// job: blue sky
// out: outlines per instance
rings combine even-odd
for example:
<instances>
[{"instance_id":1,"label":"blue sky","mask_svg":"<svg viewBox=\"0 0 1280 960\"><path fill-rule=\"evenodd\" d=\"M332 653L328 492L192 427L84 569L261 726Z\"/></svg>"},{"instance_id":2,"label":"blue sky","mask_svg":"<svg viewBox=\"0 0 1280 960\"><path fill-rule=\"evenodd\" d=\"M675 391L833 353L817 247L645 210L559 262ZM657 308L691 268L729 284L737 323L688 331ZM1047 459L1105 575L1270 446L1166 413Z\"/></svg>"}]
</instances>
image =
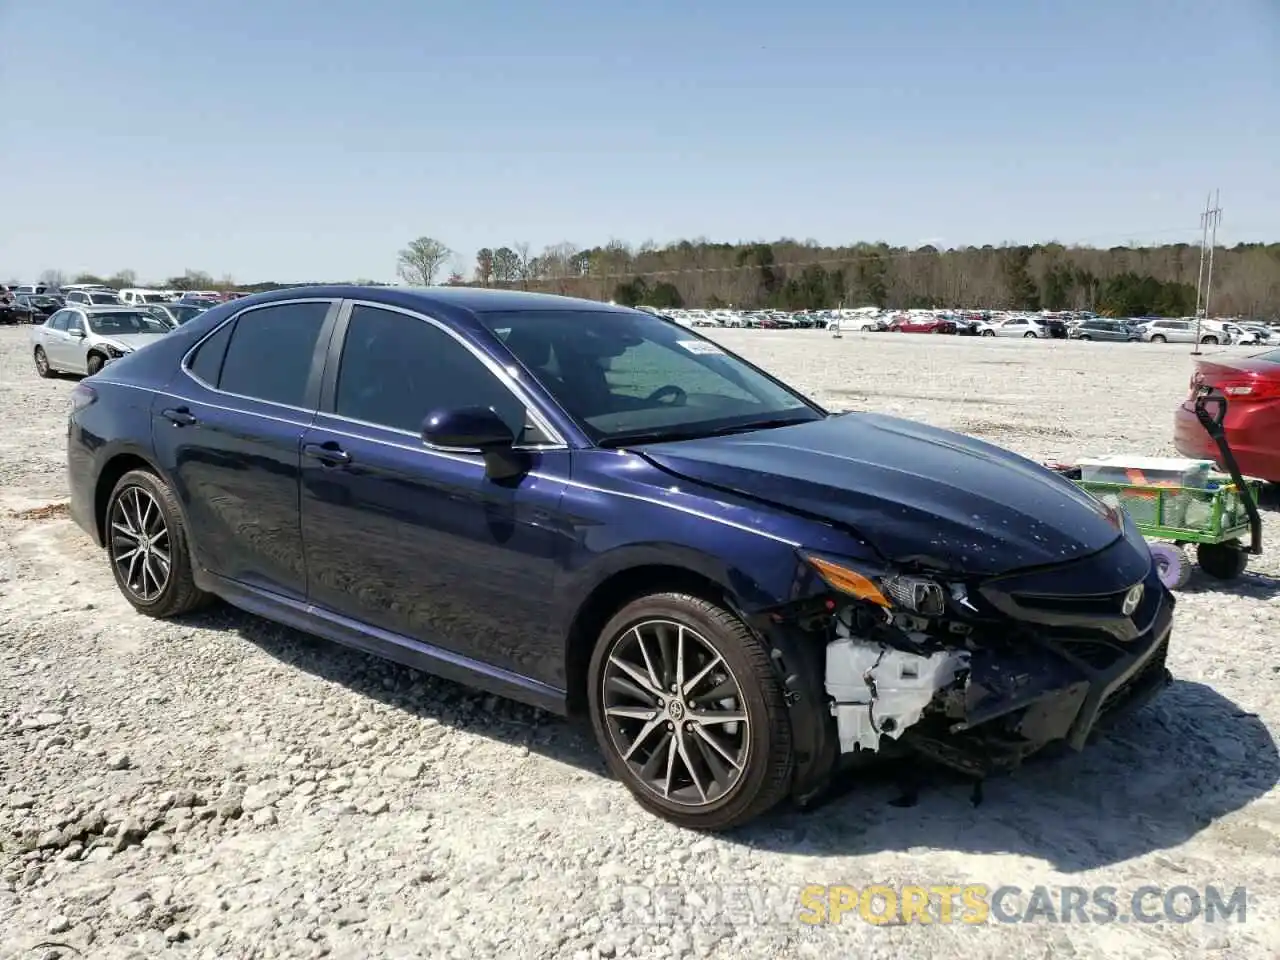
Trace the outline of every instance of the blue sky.
<instances>
[{"instance_id":1,"label":"blue sky","mask_svg":"<svg viewBox=\"0 0 1280 960\"><path fill-rule=\"evenodd\" d=\"M30 279L46 268L103 273L130 267L146 280L198 269L240 280L391 279L399 247L423 233L446 242L468 266L481 245L667 241L686 237L935 243L1195 241L1206 191L1222 188L1221 241L1280 240L1280 0L736 0L597 2L273 0L0 0L0 101L6 118L0 160L0 277Z\"/></svg>"}]
</instances>

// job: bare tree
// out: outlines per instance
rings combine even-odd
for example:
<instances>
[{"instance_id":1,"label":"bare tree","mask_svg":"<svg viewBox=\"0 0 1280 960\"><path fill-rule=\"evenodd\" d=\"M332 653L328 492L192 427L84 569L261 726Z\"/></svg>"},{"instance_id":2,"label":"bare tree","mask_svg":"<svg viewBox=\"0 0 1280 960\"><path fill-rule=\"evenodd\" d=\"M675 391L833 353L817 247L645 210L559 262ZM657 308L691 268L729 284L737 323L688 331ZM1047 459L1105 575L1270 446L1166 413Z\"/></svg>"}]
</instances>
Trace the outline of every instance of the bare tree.
<instances>
[{"instance_id":1,"label":"bare tree","mask_svg":"<svg viewBox=\"0 0 1280 960\"><path fill-rule=\"evenodd\" d=\"M108 281L109 285L118 289L132 288L137 286L137 276L135 271L126 268L119 271Z\"/></svg>"},{"instance_id":2,"label":"bare tree","mask_svg":"<svg viewBox=\"0 0 1280 960\"><path fill-rule=\"evenodd\" d=\"M531 270L532 260L530 255L531 251L531 244L525 240L512 244L512 248L516 254L518 266L518 278L526 282L531 279Z\"/></svg>"},{"instance_id":3,"label":"bare tree","mask_svg":"<svg viewBox=\"0 0 1280 960\"><path fill-rule=\"evenodd\" d=\"M398 259L397 273L406 283L416 286L430 286L445 263L452 255L452 251L442 242L426 236L422 236L413 241L404 249L399 252Z\"/></svg>"},{"instance_id":4,"label":"bare tree","mask_svg":"<svg viewBox=\"0 0 1280 960\"><path fill-rule=\"evenodd\" d=\"M65 274L61 270L55 269L47 269L41 272L38 282L44 285L56 288L61 288L66 282Z\"/></svg>"}]
</instances>

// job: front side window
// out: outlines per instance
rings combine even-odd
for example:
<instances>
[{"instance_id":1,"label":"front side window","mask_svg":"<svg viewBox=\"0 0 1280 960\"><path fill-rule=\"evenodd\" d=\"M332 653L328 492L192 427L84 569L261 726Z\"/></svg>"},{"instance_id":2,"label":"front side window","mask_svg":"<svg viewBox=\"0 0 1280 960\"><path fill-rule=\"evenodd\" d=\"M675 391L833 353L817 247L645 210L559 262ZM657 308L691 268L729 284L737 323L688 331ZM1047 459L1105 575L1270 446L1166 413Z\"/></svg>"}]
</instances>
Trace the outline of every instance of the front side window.
<instances>
[{"instance_id":1,"label":"front side window","mask_svg":"<svg viewBox=\"0 0 1280 960\"><path fill-rule=\"evenodd\" d=\"M60 310L50 317L46 324L48 328L61 331L66 331L68 321L71 315L71 311L65 310Z\"/></svg>"},{"instance_id":2,"label":"front side window","mask_svg":"<svg viewBox=\"0 0 1280 960\"><path fill-rule=\"evenodd\" d=\"M80 331L84 331L85 327L83 315L77 311L70 311L67 322L67 329L69 332Z\"/></svg>"},{"instance_id":3,"label":"front side window","mask_svg":"<svg viewBox=\"0 0 1280 960\"><path fill-rule=\"evenodd\" d=\"M521 311L479 314L478 319L499 338L529 372L594 441L602 445L686 438L819 419L826 415L807 400L770 379L760 371L679 325L645 313L580 311Z\"/></svg>"},{"instance_id":4,"label":"front side window","mask_svg":"<svg viewBox=\"0 0 1280 960\"><path fill-rule=\"evenodd\" d=\"M534 442L543 438L531 436L532 428L526 429L526 411L522 402L474 354L445 331L417 317L368 306L354 306L345 336L335 391L334 411L337 415L419 435L428 416L447 409L477 406L493 409L523 442Z\"/></svg>"},{"instance_id":5,"label":"front side window","mask_svg":"<svg viewBox=\"0 0 1280 960\"><path fill-rule=\"evenodd\" d=\"M315 349L330 303L313 301L277 304L247 311L238 317L221 368L221 374L217 385L220 390L255 399L297 407L304 406Z\"/></svg>"}]
</instances>

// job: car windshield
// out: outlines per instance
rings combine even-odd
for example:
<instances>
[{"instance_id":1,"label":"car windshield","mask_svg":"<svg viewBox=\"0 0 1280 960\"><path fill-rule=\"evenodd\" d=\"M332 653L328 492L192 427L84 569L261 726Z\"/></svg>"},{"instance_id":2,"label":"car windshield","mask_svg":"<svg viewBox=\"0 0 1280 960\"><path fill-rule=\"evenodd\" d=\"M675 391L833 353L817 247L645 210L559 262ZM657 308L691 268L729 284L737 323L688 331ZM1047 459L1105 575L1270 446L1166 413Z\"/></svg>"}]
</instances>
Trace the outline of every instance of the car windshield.
<instances>
[{"instance_id":1,"label":"car windshield","mask_svg":"<svg viewBox=\"0 0 1280 960\"><path fill-rule=\"evenodd\" d=\"M498 336L559 405L601 446L683 439L819 419L826 413L710 341L677 324L645 313L574 311L480 313L479 320Z\"/></svg>"},{"instance_id":2,"label":"car windshield","mask_svg":"<svg viewBox=\"0 0 1280 960\"><path fill-rule=\"evenodd\" d=\"M168 302L170 298L162 294L144 294L141 295L144 302L149 303L163 303Z\"/></svg>"},{"instance_id":3,"label":"car windshield","mask_svg":"<svg viewBox=\"0 0 1280 960\"><path fill-rule=\"evenodd\" d=\"M178 323L183 324L206 311L208 307L200 305L191 305L187 304L170 307L170 311L174 314Z\"/></svg>"},{"instance_id":4,"label":"car windshield","mask_svg":"<svg viewBox=\"0 0 1280 960\"><path fill-rule=\"evenodd\" d=\"M1271 363L1280 364L1280 349L1268 351L1257 355L1253 355L1251 359L1262 360Z\"/></svg>"},{"instance_id":5,"label":"car windshield","mask_svg":"<svg viewBox=\"0 0 1280 960\"><path fill-rule=\"evenodd\" d=\"M117 294L94 292L87 294L89 301L93 304L99 304L106 305L120 302Z\"/></svg>"},{"instance_id":6,"label":"car windshield","mask_svg":"<svg viewBox=\"0 0 1280 960\"><path fill-rule=\"evenodd\" d=\"M163 334L172 329L171 325L147 313L122 311L109 313L91 314L88 318L89 327L92 333L106 337L137 334Z\"/></svg>"}]
</instances>

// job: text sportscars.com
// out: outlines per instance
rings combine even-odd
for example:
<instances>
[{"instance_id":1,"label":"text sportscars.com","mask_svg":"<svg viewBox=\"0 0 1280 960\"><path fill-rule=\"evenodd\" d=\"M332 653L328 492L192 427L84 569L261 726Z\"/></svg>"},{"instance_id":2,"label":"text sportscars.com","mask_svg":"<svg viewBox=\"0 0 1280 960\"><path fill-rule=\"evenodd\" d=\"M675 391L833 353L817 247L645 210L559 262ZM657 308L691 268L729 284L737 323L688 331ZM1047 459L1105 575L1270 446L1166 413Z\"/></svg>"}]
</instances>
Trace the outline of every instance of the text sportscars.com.
<instances>
[{"instance_id":1,"label":"text sportscars.com","mask_svg":"<svg viewBox=\"0 0 1280 960\"><path fill-rule=\"evenodd\" d=\"M744 884L624 885L603 890L606 910L617 915L623 924L648 925L678 922L733 926L862 923L881 925L969 925L1019 923L1096 924L1243 923L1248 919L1249 896L1246 887L1208 885L1203 887L1142 885L1126 890L1111 886L1034 886L928 883L851 885L811 884L786 887Z\"/></svg>"}]
</instances>

